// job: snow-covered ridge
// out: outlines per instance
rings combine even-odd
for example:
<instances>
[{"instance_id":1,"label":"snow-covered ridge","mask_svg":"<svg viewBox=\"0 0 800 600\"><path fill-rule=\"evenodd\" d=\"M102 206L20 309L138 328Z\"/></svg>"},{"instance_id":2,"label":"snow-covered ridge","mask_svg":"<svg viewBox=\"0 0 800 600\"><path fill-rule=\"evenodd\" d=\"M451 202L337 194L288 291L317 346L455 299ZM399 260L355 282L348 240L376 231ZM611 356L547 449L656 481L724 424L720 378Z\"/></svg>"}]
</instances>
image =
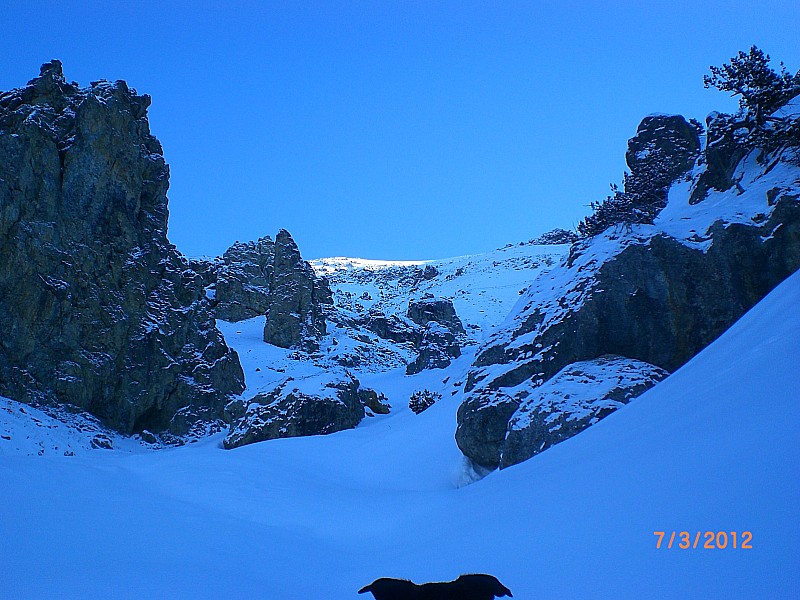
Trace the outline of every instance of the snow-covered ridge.
<instances>
[{"instance_id":1,"label":"snow-covered ridge","mask_svg":"<svg viewBox=\"0 0 800 600\"><path fill-rule=\"evenodd\" d=\"M310 261L317 274L328 277L337 307L355 316L376 310L388 315L405 315L409 300L429 296L451 299L470 339L479 341L506 316L524 290L543 272L557 264L568 253L569 245L538 245L523 242L485 253L425 261L384 261L336 257Z\"/></svg>"},{"instance_id":2,"label":"snow-covered ridge","mask_svg":"<svg viewBox=\"0 0 800 600\"><path fill-rule=\"evenodd\" d=\"M740 161L733 175L739 186L723 191L711 190L702 202L690 204L691 193L701 168L696 168L687 179L676 182L670 189L667 204L652 224L617 225L581 244L582 248L574 252L571 265L561 265L539 278L507 316L491 343L506 339L511 347L521 346L535 336L535 331L512 340L511 334L528 316L528 312L535 307L545 316L543 322L551 322L579 309L583 301L592 290L596 273L601 266L631 245L644 244L657 235L664 234L690 248L707 251L712 242L708 232L714 224L742 224L756 226L766 221L775 208L770 195L776 191L786 195L800 195L800 168L787 162L776 162L772 165L762 165L757 160L758 151L753 151Z\"/></svg>"},{"instance_id":3,"label":"snow-covered ridge","mask_svg":"<svg viewBox=\"0 0 800 600\"><path fill-rule=\"evenodd\" d=\"M327 275L336 273L343 270L348 271L353 269L374 270L379 270L394 267L406 267L422 265L432 262L427 260L421 260L417 261L411 260L385 260L339 257L329 257L309 261L312 265L318 275Z\"/></svg>"},{"instance_id":4,"label":"snow-covered ridge","mask_svg":"<svg viewBox=\"0 0 800 600\"><path fill-rule=\"evenodd\" d=\"M324 275L329 281L335 303L334 312L328 319L328 334L320 340L320 351L312 355L274 347L263 342L263 316L235 323L217 322L228 344L237 351L244 370L247 388L241 396L245 400L259 393L268 392L289 379L293 380L292 386L310 393L309 386L323 388L319 381L340 380L350 371L366 385L378 376L377 391L387 394L396 409L404 406L416 384L406 384L402 369L417 356L411 347L379 337L360 325L371 311L405 318L409 301L429 295L451 299L466 331L466 341L471 347L453 369L435 370L430 375L418 376L410 381L434 381L424 384L438 390L442 379L450 379L451 384L440 390L450 397L457 389L452 384L461 381L477 343L503 319L522 293L538 276L562 260L568 251L569 245L539 245L523 242L481 254L426 261L390 261L340 257L309 260L318 275Z\"/></svg>"}]
</instances>

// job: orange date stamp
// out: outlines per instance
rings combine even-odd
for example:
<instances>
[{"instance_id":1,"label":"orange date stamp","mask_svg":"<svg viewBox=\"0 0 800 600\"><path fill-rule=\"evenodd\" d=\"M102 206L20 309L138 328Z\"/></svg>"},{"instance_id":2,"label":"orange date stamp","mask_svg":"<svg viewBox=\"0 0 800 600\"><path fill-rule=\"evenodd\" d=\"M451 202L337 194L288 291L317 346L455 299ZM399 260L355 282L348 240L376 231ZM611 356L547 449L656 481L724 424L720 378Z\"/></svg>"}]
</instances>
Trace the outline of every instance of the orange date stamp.
<instances>
[{"instance_id":1,"label":"orange date stamp","mask_svg":"<svg viewBox=\"0 0 800 600\"><path fill-rule=\"evenodd\" d=\"M698 531L694 532L684 531L676 532L654 531L653 534L656 538L656 550L664 547L668 549L676 548L683 549L752 549L753 534L749 531L738 532L734 531Z\"/></svg>"}]
</instances>

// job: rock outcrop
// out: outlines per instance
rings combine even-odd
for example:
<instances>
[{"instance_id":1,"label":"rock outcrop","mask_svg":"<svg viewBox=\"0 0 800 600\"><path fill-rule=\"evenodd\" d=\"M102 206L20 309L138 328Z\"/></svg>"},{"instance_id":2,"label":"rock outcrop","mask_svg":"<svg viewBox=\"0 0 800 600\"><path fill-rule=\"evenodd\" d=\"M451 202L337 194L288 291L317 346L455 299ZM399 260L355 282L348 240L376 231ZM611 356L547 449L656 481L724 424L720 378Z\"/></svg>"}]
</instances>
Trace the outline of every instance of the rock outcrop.
<instances>
[{"instance_id":1,"label":"rock outcrop","mask_svg":"<svg viewBox=\"0 0 800 600\"><path fill-rule=\"evenodd\" d=\"M461 348L453 332L448 328L435 321L429 321L425 327L418 348L418 355L415 360L407 365L406 374L413 375L427 369L443 369L450 365L453 359L461 356Z\"/></svg>"},{"instance_id":2,"label":"rock outcrop","mask_svg":"<svg viewBox=\"0 0 800 600\"><path fill-rule=\"evenodd\" d=\"M454 334L463 334L465 331L462 323L456 313L452 300L436 298L423 298L421 299L409 301L407 316L410 320L419 325L424 327L430 322L436 322L450 330Z\"/></svg>"},{"instance_id":3,"label":"rock outcrop","mask_svg":"<svg viewBox=\"0 0 800 600\"><path fill-rule=\"evenodd\" d=\"M636 135L629 140L626 155L626 162L633 176L649 175L658 181L652 183L654 188L664 188L691 170L700 151L699 131L696 126L688 122L681 115L667 115L657 114L645 117L638 126Z\"/></svg>"},{"instance_id":4,"label":"rock outcrop","mask_svg":"<svg viewBox=\"0 0 800 600\"><path fill-rule=\"evenodd\" d=\"M216 318L232 322L266 315L264 339L267 343L286 348L294 347L313 351L318 349L318 341L326 332L325 307L334 303L327 279L315 275L310 264L302 259L298 247L288 231L281 230L274 241L268 236L253 242L237 242L215 261L193 261L192 266L202 277L211 297Z\"/></svg>"},{"instance_id":5,"label":"rock outcrop","mask_svg":"<svg viewBox=\"0 0 800 600\"><path fill-rule=\"evenodd\" d=\"M318 347L317 340L327 333L322 305L332 303L331 293L325 281L317 279L310 264L303 260L296 244L287 231L281 230L276 237L275 248L274 270L270 288L271 301L267 312L264 333L264 341L285 348L298 346L313 350Z\"/></svg>"},{"instance_id":6,"label":"rock outcrop","mask_svg":"<svg viewBox=\"0 0 800 600\"><path fill-rule=\"evenodd\" d=\"M389 414L391 410L391 406L384 394L368 388L359 388L358 391L359 398L364 408L369 410L373 414Z\"/></svg>"},{"instance_id":7,"label":"rock outcrop","mask_svg":"<svg viewBox=\"0 0 800 600\"><path fill-rule=\"evenodd\" d=\"M427 369L442 369L450 365L452 359L461 357L461 347L457 338L465 335L463 324L457 315L451 300L428 297L410 301L407 312L407 318L422 328L422 333L417 342L418 357L407 365L406 374L413 375Z\"/></svg>"},{"instance_id":8,"label":"rock outcrop","mask_svg":"<svg viewBox=\"0 0 800 600\"><path fill-rule=\"evenodd\" d=\"M421 328L408 320L393 314L388 316L377 310L370 310L364 322L364 326L370 331L382 338L388 340L398 343L407 343L418 347L422 337L422 333Z\"/></svg>"},{"instance_id":9,"label":"rock outcrop","mask_svg":"<svg viewBox=\"0 0 800 600\"><path fill-rule=\"evenodd\" d=\"M244 243L236 242L225 252L218 263L212 263L215 317L222 320L234 322L267 314L271 303L271 289L274 272L275 253L273 240L267 236L258 240Z\"/></svg>"},{"instance_id":10,"label":"rock outcrop","mask_svg":"<svg viewBox=\"0 0 800 600\"><path fill-rule=\"evenodd\" d=\"M233 425L224 441L225 448L229 449L257 442L278 438L328 434L355 427L365 416L364 402L375 400L374 406L380 411L383 404L376 393L374 399L353 377L322 381L313 377L310 381L287 380L270 392L258 394L247 402L235 401L226 407Z\"/></svg>"},{"instance_id":11,"label":"rock outcrop","mask_svg":"<svg viewBox=\"0 0 800 600\"><path fill-rule=\"evenodd\" d=\"M734 186L733 174L736 166L747 153L746 147L735 140L735 131L731 128L734 118L730 115L714 112L706 118L707 134L707 144L701 162L704 169L700 176L690 199L691 204L701 202L712 188L718 191L724 191Z\"/></svg>"},{"instance_id":12,"label":"rock outcrop","mask_svg":"<svg viewBox=\"0 0 800 600\"><path fill-rule=\"evenodd\" d=\"M709 208L689 205L702 170L693 175L691 182L678 182L670 191L670 204L652 225L635 225L622 230L613 226L600 235L575 243L566 262L533 283L512 314L479 352L466 384L467 395L459 411L456 438L462 452L480 466L490 469L507 464L502 458L510 433L509 422L523 401L502 391L524 384L536 389L569 365L613 353L673 372L715 339L767 293L800 266L800 176L786 155L774 155L759 163L757 150L743 155L736 168L739 189L716 193ZM637 161L645 155L635 149L631 159Z\"/></svg>"},{"instance_id":13,"label":"rock outcrop","mask_svg":"<svg viewBox=\"0 0 800 600\"><path fill-rule=\"evenodd\" d=\"M130 89L125 82L99 81L84 89L64 79L60 61L43 64L40 76L23 88L0 94L0 270L0 394L29 403L57 401L82 407L121 432L172 430L179 434L198 419L219 419L230 396L243 390L243 374L236 354L227 347L212 318L201 281L166 238L168 172L158 140L150 134L146 112L151 99Z\"/></svg>"}]
</instances>

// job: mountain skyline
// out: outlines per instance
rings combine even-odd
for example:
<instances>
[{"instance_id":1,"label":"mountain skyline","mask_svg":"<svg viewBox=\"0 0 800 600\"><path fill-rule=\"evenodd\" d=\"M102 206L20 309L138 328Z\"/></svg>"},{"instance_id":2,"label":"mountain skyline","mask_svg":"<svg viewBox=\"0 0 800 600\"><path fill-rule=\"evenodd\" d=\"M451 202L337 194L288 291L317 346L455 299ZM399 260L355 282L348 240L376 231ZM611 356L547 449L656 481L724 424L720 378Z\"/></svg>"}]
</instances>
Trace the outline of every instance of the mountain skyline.
<instances>
[{"instance_id":1,"label":"mountain skyline","mask_svg":"<svg viewBox=\"0 0 800 600\"><path fill-rule=\"evenodd\" d=\"M284 227L292 232L307 258L339 256L396 260L422 260L479 253L536 236L555 227L573 228L622 176L626 143L643 117L652 112L680 113L701 120L712 110L735 110L735 99L702 88L710 64L719 64L754 43L795 71L800 65L795 33L800 13L794 3L701 3L689 15L671 6L594 7L581 2L550 8L533 3L511 3L492 8L473 4L352 4L346 8L313 4L299 10L275 3L193 4L143 2L132 8L90 2L67 7L51 1L35 5L13 1L0 8L0 22L7 24L9 52L0 57L0 90L23 86L45 60L61 59L68 80L122 79L154 99L149 111L153 134L161 140L171 171L169 239L186 255L218 255L236 241L253 240Z\"/></svg>"}]
</instances>

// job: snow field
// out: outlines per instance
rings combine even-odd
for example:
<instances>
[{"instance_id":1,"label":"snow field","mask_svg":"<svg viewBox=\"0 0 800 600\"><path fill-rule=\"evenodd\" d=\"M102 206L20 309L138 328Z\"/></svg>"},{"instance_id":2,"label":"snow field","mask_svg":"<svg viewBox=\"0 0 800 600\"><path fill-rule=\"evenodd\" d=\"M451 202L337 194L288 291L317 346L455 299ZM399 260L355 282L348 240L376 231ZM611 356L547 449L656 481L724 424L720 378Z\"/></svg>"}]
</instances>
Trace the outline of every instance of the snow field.
<instances>
[{"instance_id":1,"label":"snow field","mask_svg":"<svg viewBox=\"0 0 800 600\"><path fill-rule=\"evenodd\" d=\"M655 598L794 598L800 585L798 556L800 484L794 475L800 459L796 391L800 385L800 315L800 273L777 288L712 345L661 384L591 428L528 461L465 486L470 477L453 440L458 397L449 395L417 417L397 401L413 388L434 387L436 371L407 378L398 371L373 376L397 384L393 414L366 419L359 428L327 436L276 440L227 451L219 449L220 436L181 448L148 453L92 452L77 457L0 455L0 596L14 598L82 598L102 595L111 598L211 598L226 595L279 598L358 598L355 590L379 576L407 577L417 581L449 579L468 571L493 572L520 598L650 597ZM753 550L656 549L655 531L753 531Z\"/></svg>"}]
</instances>

